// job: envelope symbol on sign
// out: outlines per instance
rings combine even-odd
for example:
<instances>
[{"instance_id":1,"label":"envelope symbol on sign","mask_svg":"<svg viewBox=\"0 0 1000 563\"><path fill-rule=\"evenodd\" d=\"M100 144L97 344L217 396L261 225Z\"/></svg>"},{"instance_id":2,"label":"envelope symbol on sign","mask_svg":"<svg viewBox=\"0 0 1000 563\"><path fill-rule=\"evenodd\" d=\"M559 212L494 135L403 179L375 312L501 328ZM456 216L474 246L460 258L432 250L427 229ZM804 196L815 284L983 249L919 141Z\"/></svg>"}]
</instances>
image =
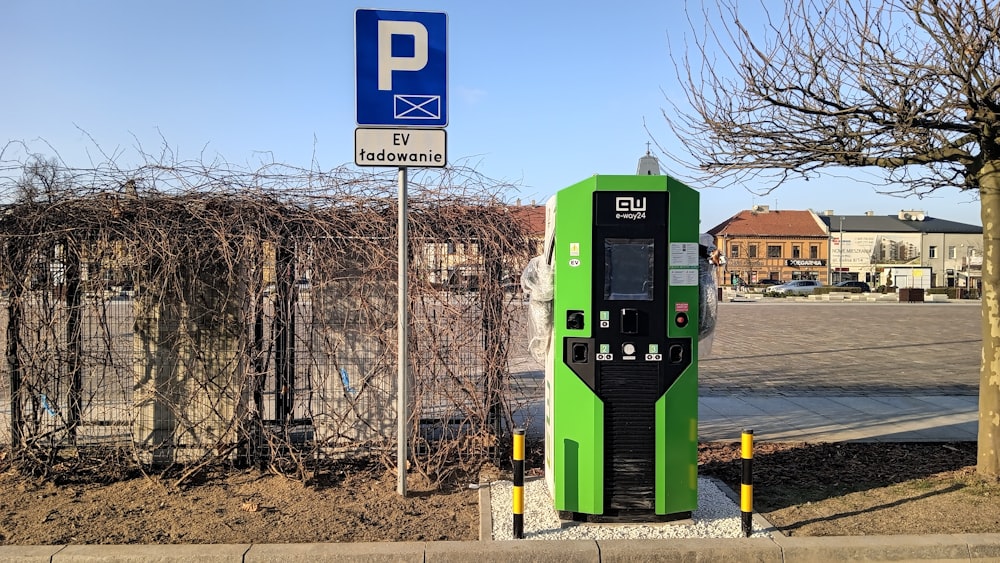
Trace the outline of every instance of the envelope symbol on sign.
<instances>
[{"instance_id":1,"label":"envelope symbol on sign","mask_svg":"<svg viewBox=\"0 0 1000 563\"><path fill-rule=\"evenodd\" d=\"M397 119L408 119L421 120L440 119L441 111L441 97L438 95L406 95L398 94L394 96L394 117Z\"/></svg>"}]
</instances>

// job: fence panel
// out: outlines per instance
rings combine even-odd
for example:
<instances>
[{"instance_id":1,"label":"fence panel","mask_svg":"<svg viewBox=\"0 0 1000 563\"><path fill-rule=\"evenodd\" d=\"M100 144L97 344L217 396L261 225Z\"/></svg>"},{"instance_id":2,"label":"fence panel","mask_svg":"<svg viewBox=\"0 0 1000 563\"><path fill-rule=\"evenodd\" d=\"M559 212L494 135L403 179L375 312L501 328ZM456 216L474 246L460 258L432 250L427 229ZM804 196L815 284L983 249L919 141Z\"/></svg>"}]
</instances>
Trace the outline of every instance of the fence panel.
<instances>
[{"instance_id":1,"label":"fence panel","mask_svg":"<svg viewBox=\"0 0 1000 563\"><path fill-rule=\"evenodd\" d=\"M0 367L0 445L42 464L92 448L111 449L149 468L235 459L301 469L316 459L369 451L393 457L396 438L396 269L392 201L384 199L345 209L341 197L315 198L307 205L274 205L274 196L231 194L221 196L156 194L123 202L113 197L69 199L43 214L29 204L0 226L5 287L0 316L0 341L6 360ZM414 206L410 280L411 457L417 469L431 475L445 474L456 456L483 456L495 451L497 433L509 426L507 344L519 307L503 287L526 258L525 232L502 205L491 202L452 203L445 197Z\"/></svg>"}]
</instances>

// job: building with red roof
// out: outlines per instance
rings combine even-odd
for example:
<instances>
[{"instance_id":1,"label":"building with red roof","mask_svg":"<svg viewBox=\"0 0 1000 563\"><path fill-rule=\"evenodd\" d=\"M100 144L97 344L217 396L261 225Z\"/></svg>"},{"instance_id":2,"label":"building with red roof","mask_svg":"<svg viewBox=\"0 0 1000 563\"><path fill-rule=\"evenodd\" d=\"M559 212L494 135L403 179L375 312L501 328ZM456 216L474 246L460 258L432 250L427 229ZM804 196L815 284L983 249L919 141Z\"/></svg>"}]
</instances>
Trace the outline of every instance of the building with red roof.
<instances>
[{"instance_id":1,"label":"building with red roof","mask_svg":"<svg viewBox=\"0 0 1000 563\"><path fill-rule=\"evenodd\" d=\"M738 283L753 284L765 279L777 280L783 283L791 280L812 279L828 284L829 268L829 232L826 226L816 214L808 210L771 210L767 205L756 205L752 209L741 211L708 231L714 238L716 246L724 253L727 262L721 267L720 284L733 285Z\"/></svg>"}]
</instances>

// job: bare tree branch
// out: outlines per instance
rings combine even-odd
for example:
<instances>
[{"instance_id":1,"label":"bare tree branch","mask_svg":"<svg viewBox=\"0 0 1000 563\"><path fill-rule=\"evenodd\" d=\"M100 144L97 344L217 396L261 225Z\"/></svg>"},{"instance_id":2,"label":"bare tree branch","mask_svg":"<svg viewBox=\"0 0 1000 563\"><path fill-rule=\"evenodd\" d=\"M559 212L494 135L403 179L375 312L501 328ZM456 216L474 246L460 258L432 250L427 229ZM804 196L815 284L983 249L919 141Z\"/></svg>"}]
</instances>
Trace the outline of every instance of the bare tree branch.
<instances>
[{"instance_id":1,"label":"bare tree branch","mask_svg":"<svg viewBox=\"0 0 1000 563\"><path fill-rule=\"evenodd\" d=\"M891 193L926 195L940 188L955 187L972 192L980 199L983 225L983 361L980 380L979 473L1000 478L1000 368L1000 336L994 333L1000 322L1000 4L986 0L794 0L786 3L782 19L772 19L763 6L764 24L742 19L735 0L718 0L715 13L701 12L707 24L689 13L688 21L693 36L682 57L672 56L676 75L684 90L684 101L669 99L663 117L685 147L688 155L669 155L709 183L726 185L759 176L769 176L775 187L793 176L807 178L833 166L874 171Z\"/></svg>"},{"instance_id":2,"label":"bare tree branch","mask_svg":"<svg viewBox=\"0 0 1000 563\"><path fill-rule=\"evenodd\" d=\"M88 169L71 169L15 144L0 151L0 193L8 202L0 211L0 349L6 354L0 389L6 419L0 422L0 439L30 470L45 474L95 469L90 455L67 461L68 452L103 451L102 467L127 460L147 473L174 471L178 484L207 467L236 460L262 462L277 470L308 481L319 461L363 454L389 461L395 440L396 174L343 167L329 170L295 168L266 159L251 169L221 159L174 162L170 145L146 153L137 142L141 165L127 169L109 161ZM411 172L410 179L412 413L412 469L438 481L497 456L495 429L510 425L509 340L521 314L520 302L505 293L501 277L520 271L529 256L525 225L503 201L511 186L460 166L437 171Z\"/></svg>"},{"instance_id":3,"label":"bare tree branch","mask_svg":"<svg viewBox=\"0 0 1000 563\"><path fill-rule=\"evenodd\" d=\"M995 95L1000 84L997 54L997 15L995 7L978 11L971 7L979 2L927 2L923 0L844 2L837 0L803 0L788 3L781 21L768 20L762 34L747 26L734 2L719 2L716 17L723 28L700 33L689 14L693 38L683 59L674 59L678 77L685 85L687 109L671 99L663 117L694 159L672 156L714 180L743 178L760 173L778 174L776 184L791 176L810 177L825 166L874 167L885 169L887 185L905 181L908 189L922 195L941 187L977 188L976 174L968 174L981 158L982 146L1000 116ZM724 53L722 59L708 59L709 54Z\"/></svg>"}]
</instances>

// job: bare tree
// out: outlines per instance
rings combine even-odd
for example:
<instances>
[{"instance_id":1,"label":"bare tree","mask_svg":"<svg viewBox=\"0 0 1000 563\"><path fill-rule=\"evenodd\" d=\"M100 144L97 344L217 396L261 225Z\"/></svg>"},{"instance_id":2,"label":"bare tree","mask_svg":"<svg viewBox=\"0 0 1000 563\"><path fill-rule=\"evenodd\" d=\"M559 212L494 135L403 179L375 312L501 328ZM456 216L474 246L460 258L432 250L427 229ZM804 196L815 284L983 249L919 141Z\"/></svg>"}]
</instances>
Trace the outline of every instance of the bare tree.
<instances>
[{"instance_id":1,"label":"bare tree","mask_svg":"<svg viewBox=\"0 0 1000 563\"><path fill-rule=\"evenodd\" d=\"M780 19L766 13L762 23L743 19L735 1L719 0L718 14L688 14L694 39L674 62L689 106L673 105L664 117L696 162L686 162L717 183L765 177L772 180L771 189L791 177L810 178L826 167L866 168L889 193L925 195L943 187L968 191L980 199L984 239L982 314L983 360L980 379L978 473L993 478L1000 477L1000 331L1000 175L1000 4L986 0L789 0Z\"/></svg>"},{"instance_id":2,"label":"bare tree","mask_svg":"<svg viewBox=\"0 0 1000 563\"><path fill-rule=\"evenodd\" d=\"M20 203L51 203L70 188L71 182L63 168L55 158L46 158L42 155L34 154L23 167L23 175L16 185L15 190L15 196Z\"/></svg>"}]
</instances>

